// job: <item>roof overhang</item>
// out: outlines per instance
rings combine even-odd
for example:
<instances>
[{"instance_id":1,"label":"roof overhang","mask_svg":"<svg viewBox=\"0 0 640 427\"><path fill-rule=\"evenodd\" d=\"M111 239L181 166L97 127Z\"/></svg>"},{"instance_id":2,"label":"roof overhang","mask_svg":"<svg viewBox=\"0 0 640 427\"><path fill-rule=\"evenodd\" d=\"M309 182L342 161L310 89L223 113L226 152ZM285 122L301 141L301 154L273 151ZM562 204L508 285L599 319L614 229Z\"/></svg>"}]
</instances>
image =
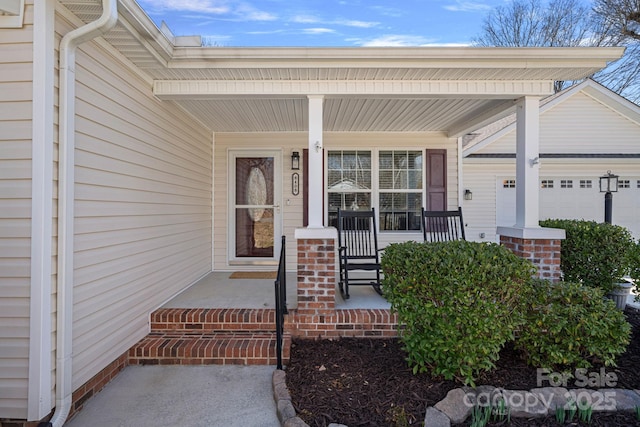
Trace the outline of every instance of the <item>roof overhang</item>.
<instances>
[{"instance_id":1,"label":"roof overhang","mask_svg":"<svg viewBox=\"0 0 640 427\"><path fill-rule=\"evenodd\" d=\"M460 136L510 112L515 100L524 96L544 97L553 93L553 82L557 80L579 80L591 75L623 55L623 48L479 48L467 47L307 48L284 47L262 48L243 48L184 46L197 38L189 38L177 43L169 32L158 29L134 0L119 0L119 24L103 38L129 60L153 85L154 94L160 99L178 104L214 132L293 132L306 130L308 118L306 96L325 95L324 131L373 132L440 132L452 137ZM72 0L60 0L79 21L89 22L101 12L100 0L83 0L82 5Z\"/></svg>"}]
</instances>

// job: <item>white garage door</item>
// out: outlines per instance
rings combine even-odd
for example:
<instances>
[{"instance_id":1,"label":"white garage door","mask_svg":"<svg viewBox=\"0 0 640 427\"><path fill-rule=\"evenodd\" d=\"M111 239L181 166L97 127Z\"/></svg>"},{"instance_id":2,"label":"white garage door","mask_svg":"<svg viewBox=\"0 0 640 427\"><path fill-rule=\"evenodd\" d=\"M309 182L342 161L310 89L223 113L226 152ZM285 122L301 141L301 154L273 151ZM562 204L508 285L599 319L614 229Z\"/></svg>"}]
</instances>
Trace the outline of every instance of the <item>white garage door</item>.
<instances>
[{"instance_id":1,"label":"white garage door","mask_svg":"<svg viewBox=\"0 0 640 427\"><path fill-rule=\"evenodd\" d=\"M599 179L587 178L563 177L542 177L540 188L540 219L554 218L595 220L601 223L604 219L604 194L599 192ZM627 178L621 176L619 192L613 194L612 223L627 227L634 235L636 239L640 238L640 177ZM513 226L515 222L515 177L504 177L497 180L496 216L497 226Z\"/></svg>"}]
</instances>

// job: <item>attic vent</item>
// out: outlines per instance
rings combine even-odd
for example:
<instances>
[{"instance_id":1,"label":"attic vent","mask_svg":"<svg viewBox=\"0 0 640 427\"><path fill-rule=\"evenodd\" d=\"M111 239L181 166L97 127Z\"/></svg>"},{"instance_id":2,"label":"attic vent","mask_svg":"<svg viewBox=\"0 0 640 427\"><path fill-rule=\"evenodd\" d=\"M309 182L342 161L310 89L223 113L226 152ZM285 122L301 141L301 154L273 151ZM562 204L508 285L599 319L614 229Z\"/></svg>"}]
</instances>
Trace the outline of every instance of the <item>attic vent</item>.
<instances>
[{"instance_id":1,"label":"attic vent","mask_svg":"<svg viewBox=\"0 0 640 427\"><path fill-rule=\"evenodd\" d=\"M24 0L0 0L0 28L20 28L23 26L25 6Z\"/></svg>"}]
</instances>

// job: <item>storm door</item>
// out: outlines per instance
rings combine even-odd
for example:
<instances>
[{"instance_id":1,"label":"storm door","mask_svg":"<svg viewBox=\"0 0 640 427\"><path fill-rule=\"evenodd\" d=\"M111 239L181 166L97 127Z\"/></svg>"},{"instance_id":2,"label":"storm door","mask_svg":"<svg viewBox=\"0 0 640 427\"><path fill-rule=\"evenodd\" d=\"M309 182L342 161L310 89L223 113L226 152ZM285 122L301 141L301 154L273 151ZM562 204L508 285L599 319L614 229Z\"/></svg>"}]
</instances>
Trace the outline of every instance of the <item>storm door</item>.
<instances>
[{"instance_id":1,"label":"storm door","mask_svg":"<svg viewBox=\"0 0 640 427\"><path fill-rule=\"evenodd\" d=\"M275 260L279 256L281 229L281 191L280 184L282 175L280 161L282 154L278 151L266 151L262 150L249 152L241 151L230 152L230 208L229 223L230 261L249 264Z\"/></svg>"}]
</instances>

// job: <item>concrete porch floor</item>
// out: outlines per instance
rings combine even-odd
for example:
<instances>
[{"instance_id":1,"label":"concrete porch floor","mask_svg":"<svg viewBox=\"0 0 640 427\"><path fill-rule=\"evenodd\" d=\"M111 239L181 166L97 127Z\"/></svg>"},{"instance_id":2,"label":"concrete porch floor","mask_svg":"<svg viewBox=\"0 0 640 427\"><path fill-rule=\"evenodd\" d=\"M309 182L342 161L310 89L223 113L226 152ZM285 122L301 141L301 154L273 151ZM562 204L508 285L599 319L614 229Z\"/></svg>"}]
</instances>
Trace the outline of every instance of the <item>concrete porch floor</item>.
<instances>
[{"instance_id":1,"label":"concrete porch floor","mask_svg":"<svg viewBox=\"0 0 640 427\"><path fill-rule=\"evenodd\" d=\"M275 308L274 279L230 279L232 272L211 272L164 304L161 308ZM366 308L373 309L390 309L390 304L374 291L372 286L350 286L350 299L346 300L342 298L338 289L336 289L336 309L346 309ZM297 274L290 271L287 275L287 307L294 310L297 306Z\"/></svg>"}]
</instances>

